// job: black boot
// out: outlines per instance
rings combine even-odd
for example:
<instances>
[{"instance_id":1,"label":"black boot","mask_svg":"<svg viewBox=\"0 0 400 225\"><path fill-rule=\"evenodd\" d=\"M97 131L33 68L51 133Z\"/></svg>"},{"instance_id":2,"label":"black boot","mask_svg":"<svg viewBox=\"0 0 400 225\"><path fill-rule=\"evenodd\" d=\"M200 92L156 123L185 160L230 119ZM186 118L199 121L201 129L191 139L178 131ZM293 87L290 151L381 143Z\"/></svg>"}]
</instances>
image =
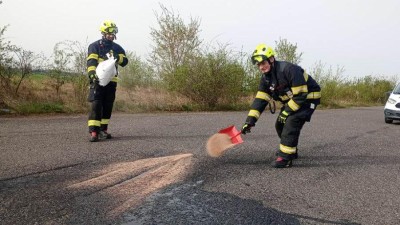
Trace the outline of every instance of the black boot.
<instances>
[{"instance_id":1,"label":"black boot","mask_svg":"<svg viewBox=\"0 0 400 225\"><path fill-rule=\"evenodd\" d=\"M298 149L295 150L297 151L293 154L292 158L294 159L298 159Z\"/></svg>"},{"instance_id":2,"label":"black boot","mask_svg":"<svg viewBox=\"0 0 400 225\"><path fill-rule=\"evenodd\" d=\"M99 132L99 138L102 139L111 139L112 138L111 134L106 131L107 130L103 130Z\"/></svg>"},{"instance_id":3,"label":"black boot","mask_svg":"<svg viewBox=\"0 0 400 225\"><path fill-rule=\"evenodd\" d=\"M274 164L274 167L277 168L287 168L292 166L292 160L285 159L280 156L278 156Z\"/></svg>"},{"instance_id":4,"label":"black boot","mask_svg":"<svg viewBox=\"0 0 400 225\"><path fill-rule=\"evenodd\" d=\"M93 131L94 132L91 132L90 142L97 142L99 140L97 132Z\"/></svg>"}]
</instances>

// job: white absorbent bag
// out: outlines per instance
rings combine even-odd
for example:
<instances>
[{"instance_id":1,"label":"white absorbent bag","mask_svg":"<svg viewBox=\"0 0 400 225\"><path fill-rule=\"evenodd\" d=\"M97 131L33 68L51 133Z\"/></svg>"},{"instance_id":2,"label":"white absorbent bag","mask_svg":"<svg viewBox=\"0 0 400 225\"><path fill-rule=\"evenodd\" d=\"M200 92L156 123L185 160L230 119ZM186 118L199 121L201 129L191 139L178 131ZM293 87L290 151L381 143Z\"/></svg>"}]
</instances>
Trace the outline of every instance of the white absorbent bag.
<instances>
[{"instance_id":1,"label":"white absorbent bag","mask_svg":"<svg viewBox=\"0 0 400 225\"><path fill-rule=\"evenodd\" d=\"M116 59L112 56L106 60L102 62L99 63L96 69L96 74L99 80L99 84L102 86L106 86L112 79L117 73L116 67L115 65Z\"/></svg>"}]
</instances>

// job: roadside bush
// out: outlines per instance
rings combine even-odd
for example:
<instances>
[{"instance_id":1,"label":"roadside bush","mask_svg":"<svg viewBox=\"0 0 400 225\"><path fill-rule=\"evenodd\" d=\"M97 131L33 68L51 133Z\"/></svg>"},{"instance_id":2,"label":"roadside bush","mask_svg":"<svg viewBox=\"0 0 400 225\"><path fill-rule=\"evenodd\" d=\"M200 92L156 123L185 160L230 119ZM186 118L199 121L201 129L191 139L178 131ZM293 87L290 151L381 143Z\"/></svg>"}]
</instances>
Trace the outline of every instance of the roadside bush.
<instances>
[{"instance_id":1,"label":"roadside bush","mask_svg":"<svg viewBox=\"0 0 400 225\"><path fill-rule=\"evenodd\" d=\"M75 102L78 106L85 107L87 106L87 99L89 92L89 80L87 76L83 75L74 75L76 76L72 76L71 79L72 84L74 93L74 98Z\"/></svg>"},{"instance_id":2,"label":"roadside bush","mask_svg":"<svg viewBox=\"0 0 400 225\"><path fill-rule=\"evenodd\" d=\"M174 80L173 82L168 82L170 90L176 91L186 96L194 102L214 110L218 103L229 104L235 104L242 95L243 93L243 85L245 81L245 72L238 59L232 52L227 50L226 47L222 47L212 52L206 53L183 65L178 67L174 74L170 75Z\"/></svg>"},{"instance_id":3,"label":"roadside bush","mask_svg":"<svg viewBox=\"0 0 400 225\"><path fill-rule=\"evenodd\" d=\"M141 60L141 58L134 53L128 52L127 57L129 61L128 65L125 67L119 68L119 76L121 79L120 85L124 87L136 88L141 87L150 87L156 85L157 81L157 77L152 67L146 62Z\"/></svg>"},{"instance_id":4,"label":"roadside bush","mask_svg":"<svg viewBox=\"0 0 400 225\"><path fill-rule=\"evenodd\" d=\"M367 76L365 77L356 79L350 83L350 86L354 87L355 92L356 90L355 97L357 102L366 104L370 103L377 104L381 104L385 103L385 94L388 90L392 90L395 84L394 82L390 82L389 80L385 80L381 78L375 78L371 76Z\"/></svg>"},{"instance_id":5,"label":"roadside bush","mask_svg":"<svg viewBox=\"0 0 400 225\"><path fill-rule=\"evenodd\" d=\"M363 106L380 105L385 103L386 99L385 93L393 89L397 79L395 78L390 79L378 78L370 76L367 76L360 78L347 79L343 77L344 69L345 68L337 67L335 71L330 66L327 70L324 64L318 62L310 71L310 73L317 81L321 85L322 91L321 106L329 108L333 108L355 106Z\"/></svg>"}]
</instances>

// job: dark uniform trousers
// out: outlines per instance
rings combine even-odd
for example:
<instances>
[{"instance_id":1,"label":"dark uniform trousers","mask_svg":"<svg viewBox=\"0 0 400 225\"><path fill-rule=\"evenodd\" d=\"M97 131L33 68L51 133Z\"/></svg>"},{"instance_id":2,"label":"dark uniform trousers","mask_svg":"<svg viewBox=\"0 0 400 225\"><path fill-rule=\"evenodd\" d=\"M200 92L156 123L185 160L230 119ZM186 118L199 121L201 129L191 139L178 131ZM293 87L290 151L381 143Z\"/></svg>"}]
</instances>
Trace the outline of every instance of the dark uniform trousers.
<instances>
[{"instance_id":1,"label":"dark uniform trousers","mask_svg":"<svg viewBox=\"0 0 400 225\"><path fill-rule=\"evenodd\" d=\"M277 120L275 124L276 131L281 140L280 144L285 146L297 148L298 143L301 129L305 123L311 121L311 117L315 110L316 105L314 105L314 108L311 108L309 102L303 106L297 111L291 115L287 117L286 122L282 123ZM278 150L277 155L289 160L293 157L293 154L287 154L283 152Z\"/></svg>"},{"instance_id":2,"label":"dark uniform trousers","mask_svg":"<svg viewBox=\"0 0 400 225\"><path fill-rule=\"evenodd\" d=\"M114 99L115 101L117 82L112 81L105 86L100 86L97 81L90 84L90 88L88 100L91 104L91 110L89 114L89 119L88 123L89 129L89 133L94 131L98 132L101 130L107 130L109 120L110 120L113 107Z\"/></svg>"}]
</instances>

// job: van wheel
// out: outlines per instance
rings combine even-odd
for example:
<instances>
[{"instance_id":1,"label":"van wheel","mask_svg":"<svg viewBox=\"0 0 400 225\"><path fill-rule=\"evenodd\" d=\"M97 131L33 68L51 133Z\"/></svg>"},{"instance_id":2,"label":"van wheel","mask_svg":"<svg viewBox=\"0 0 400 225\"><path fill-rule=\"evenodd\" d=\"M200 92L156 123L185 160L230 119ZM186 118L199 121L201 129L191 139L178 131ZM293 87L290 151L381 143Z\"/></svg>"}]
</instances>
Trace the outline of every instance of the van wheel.
<instances>
[{"instance_id":1,"label":"van wheel","mask_svg":"<svg viewBox=\"0 0 400 225\"><path fill-rule=\"evenodd\" d=\"M394 121L385 117L385 123L388 123L389 124L393 122Z\"/></svg>"}]
</instances>

